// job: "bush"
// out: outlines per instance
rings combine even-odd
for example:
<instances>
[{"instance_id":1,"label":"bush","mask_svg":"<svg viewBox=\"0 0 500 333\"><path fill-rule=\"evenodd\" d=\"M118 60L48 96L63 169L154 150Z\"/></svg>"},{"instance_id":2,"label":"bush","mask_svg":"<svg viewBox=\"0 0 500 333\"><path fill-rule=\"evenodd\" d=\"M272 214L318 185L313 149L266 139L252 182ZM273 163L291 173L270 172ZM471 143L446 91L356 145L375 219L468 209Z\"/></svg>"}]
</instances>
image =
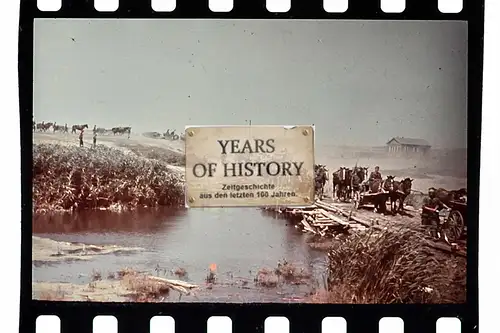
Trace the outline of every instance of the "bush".
<instances>
[{"instance_id":1,"label":"bush","mask_svg":"<svg viewBox=\"0 0 500 333\"><path fill-rule=\"evenodd\" d=\"M379 234L354 234L343 242L337 243L331 248L328 254L329 261L328 292L313 297L312 302L343 303L368 303L372 304L403 303L449 303L464 302L466 294L466 259L436 252L426 247L418 235L412 230L400 230L398 231L386 231Z\"/></svg>"},{"instance_id":2,"label":"bush","mask_svg":"<svg viewBox=\"0 0 500 333\"><path fill-rule=\"evenodd\" d=\"M145 207L166 206L180 206L184 203L183 185L178 175L173 174L166 163L129 154L122 151L101 145L91 149L53 144L33 144L33 208L35 213L41 213L45 211L62 211L92 209L133 209L139 206Z\"/></svg>"},{"instance_id":3,"label":"bush","mask_svg":"<svg viewBox=\"0 0 500 333\"><path fill-rule=\"evenodd\" d=\"M259 286L266 287L277 287L278 285L283 283L299 285L300 284L307 284L311 278L311 274L303 268L300 268L284 259L283 261L279 261L276 268L272 270L265 268L261 268L254 279L255 284Z\"/></svg>"}]
</instances>

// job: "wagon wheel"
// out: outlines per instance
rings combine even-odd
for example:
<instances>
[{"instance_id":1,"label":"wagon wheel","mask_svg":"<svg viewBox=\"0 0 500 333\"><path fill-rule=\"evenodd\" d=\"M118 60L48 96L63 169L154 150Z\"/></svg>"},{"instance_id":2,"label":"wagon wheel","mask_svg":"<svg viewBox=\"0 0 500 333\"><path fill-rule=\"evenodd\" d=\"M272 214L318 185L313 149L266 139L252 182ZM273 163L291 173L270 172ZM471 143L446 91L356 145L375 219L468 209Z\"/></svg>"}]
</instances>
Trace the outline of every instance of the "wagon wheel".
<instances>
[{"instance_id":1,"label":"wagon wheel","mask_svg":"<svg viewBox=\"0 0 500 333\"><path fill-rule=\"evenodd\" d=\"M446 235L451 242L455 242L459 240L463 233L464 229L464 222L463 215L457 210L452 210L448 218L443 231L447 234Z\"/></svg>"}]
</instances>

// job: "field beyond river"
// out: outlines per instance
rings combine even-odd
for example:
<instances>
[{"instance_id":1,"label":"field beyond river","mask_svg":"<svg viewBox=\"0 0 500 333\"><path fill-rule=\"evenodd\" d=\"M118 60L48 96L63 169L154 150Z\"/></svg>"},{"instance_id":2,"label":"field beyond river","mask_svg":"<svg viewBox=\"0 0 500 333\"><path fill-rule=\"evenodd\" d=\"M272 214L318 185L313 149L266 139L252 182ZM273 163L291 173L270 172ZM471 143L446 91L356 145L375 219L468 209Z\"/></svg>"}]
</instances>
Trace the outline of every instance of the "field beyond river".
<instances>
[{"instance_id":1,"label":"field beyond river","mask_svg":"<svg viewBox=\"0 0 500 333\"><path fill-rule=\"evenodd\" d=\"M183 192L184 172L184 142L149 138L138 134L98 136L97 148L91 148L91 134L85 139L84 148L78 147L78 135L34 132L34 144L32 247L33 274L33 298L43 300L175 302L352 302L372 303L378 300L352 296L357 291L347 291L324 297L333 288L327 253L341 239L325 240L304 233L279 215L255 208L231 208L185 209ZM383 153L365 148L330 147L317 145L316 162L328 165L330 172L342 166L379 166L383 175L414 178L414 189L424 191L430 186L456 189L466 186L466 171L453 166L465 166L466 157L455 152L435 153L426 160L388 158ZM445 280L441 279L432 286L417 286L427 297L390 299L378 298L386 302L463 302L465 295L465 260L445 259L462 270L458 277L455 271L444 271ZM436 296L427 290L437 289L448 285L452 294Z\"/></svg>"}]
</instances>

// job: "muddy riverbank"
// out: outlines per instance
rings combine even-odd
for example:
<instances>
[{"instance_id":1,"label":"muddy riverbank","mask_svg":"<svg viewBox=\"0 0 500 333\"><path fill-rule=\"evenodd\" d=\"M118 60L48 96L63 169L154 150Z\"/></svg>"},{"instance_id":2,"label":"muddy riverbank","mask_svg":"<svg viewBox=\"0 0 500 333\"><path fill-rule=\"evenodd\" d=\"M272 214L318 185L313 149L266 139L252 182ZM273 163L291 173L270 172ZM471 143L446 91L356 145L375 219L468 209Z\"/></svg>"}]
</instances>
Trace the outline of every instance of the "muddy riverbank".
<instances>
[{"instance_id":1,"label":"muddy riverbank","mask_svg":"<svg viewBox=\"0 0 500 333\"><path fill-rule=\"evenodd\" d=\"M103 245L99 246L80 243L75 243L56 241L50 239L33 236L32 239L32 260L34 265L40 266L46 263L67 262L79 260L90 260L99 255L107 255L112 254L117 255L131 253L144 250L143 248L123 247L115 245Z\"/></svg>"}]
</instances>

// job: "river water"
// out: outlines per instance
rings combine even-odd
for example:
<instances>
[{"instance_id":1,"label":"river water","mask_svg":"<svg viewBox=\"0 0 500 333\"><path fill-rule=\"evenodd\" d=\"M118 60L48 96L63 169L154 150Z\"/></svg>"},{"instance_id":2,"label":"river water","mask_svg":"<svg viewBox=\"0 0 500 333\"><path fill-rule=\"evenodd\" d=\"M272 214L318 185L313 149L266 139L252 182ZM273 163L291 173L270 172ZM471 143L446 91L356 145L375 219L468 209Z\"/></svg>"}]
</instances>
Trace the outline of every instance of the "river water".
<instances>
[{"instance_id":1,"label":"river water","mask_svg":"<svg viewBox=\"0 0 500 333\"><path fill-rule=\"evenodd\" d=\"M180 279L172 273L176 268L184 268L188 274L181 279L203 286L194 296L183 296L181 301L210 302L282 302L299 301L314 289L323 286L326 261L325 253L310 248L307 243L307 236L295 228L288 222L272 213L252 208L211 208L207 209L160 209L118 214L101 211L81 214L37 217L33 222L33 235L54 240L99 245L117 245L127 247L142 247L145 251L119 255L98 255L87 261L61 262L33 266L33 282L66 282L88 284L93 270L99 271L105 278L109 272L116 272L126 267L168 278ZM311 273L313 278L306 284L284 284L274 288L255 286L254 279L260 268L274 269L283 258ZM210 288L204 288L210 264L217 264L217 282ZM169 297L168 301L178 301L177 297Z\"/></svg>"}]
</instances>

